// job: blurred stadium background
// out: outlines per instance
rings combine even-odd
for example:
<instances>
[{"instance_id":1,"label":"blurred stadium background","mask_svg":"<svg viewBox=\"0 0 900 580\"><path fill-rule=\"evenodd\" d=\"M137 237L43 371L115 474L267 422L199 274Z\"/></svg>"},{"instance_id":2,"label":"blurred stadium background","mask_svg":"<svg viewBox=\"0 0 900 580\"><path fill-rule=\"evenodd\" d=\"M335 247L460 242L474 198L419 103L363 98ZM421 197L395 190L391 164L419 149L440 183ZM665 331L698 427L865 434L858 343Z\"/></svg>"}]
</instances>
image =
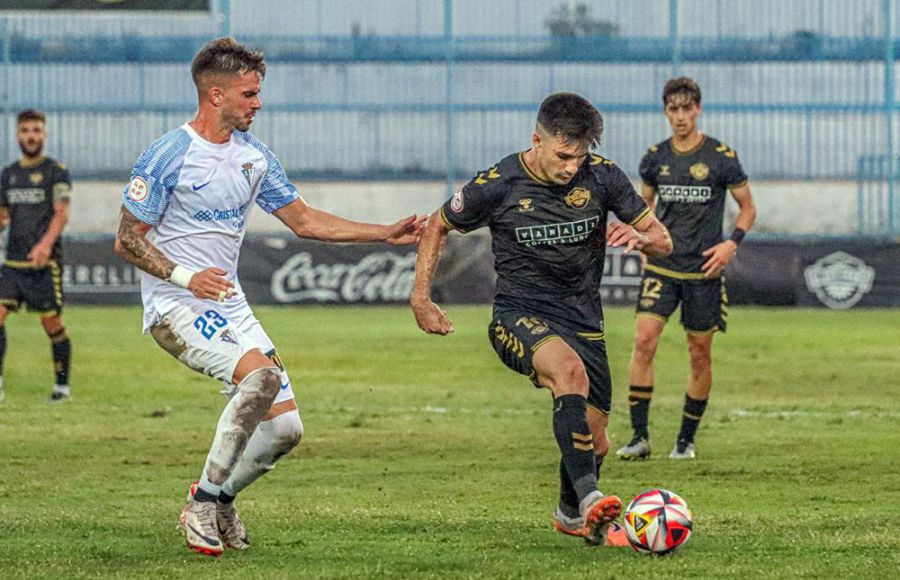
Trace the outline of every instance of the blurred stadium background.
<instances>
[{"instance_id":1,"label":"blurred stadium background","mask_svg":"<svg viewBox=\"0 0 900 580\"><path fill-rule=\"evenodd\" d=\"M749 248L766 249L763 253L745 252L735 266L739 296L748 288L780 296L769 303L805 303L794 288L817 276L826 294L858 297L851 305L900 305L890 288L900 277L895 269L870 275L868 253L889 264L900 262L893 239L900 234L900 203L896 194L898 122L895 54L900 13L899 0L559 0L368 0L0 0L0 65L4 160L16 158L15 113L31 105L49 112L49 154L64 160L79 183L69 236L112 233L121 189L137 156L153 138L191 118L196 101L187 66L197 48L216 35L229 35L266 52L270 66L263 92L264 111L252 129L275 150L308 201L354 219L391 220L411 212L430 212L467 178L508 153L526 148L538 104L548 93L565 89L585 95L605 114L606 128L600 151L637 180L637 164L645 148L669 135L658 96L666 79L684 74L699 80L704 92L703 130L735 147L750 178L760 215ZM250 221L250 232L278 232L280 225L258 212ZM833 258L811 275L807 268L850 247L855 260ZM69 271L70 296L79 294L78 277ZM791 280L768 280L783 270L791 272ZM609 271L612 280L626 277L634 272Z\"/></svg>"}]
</instances>

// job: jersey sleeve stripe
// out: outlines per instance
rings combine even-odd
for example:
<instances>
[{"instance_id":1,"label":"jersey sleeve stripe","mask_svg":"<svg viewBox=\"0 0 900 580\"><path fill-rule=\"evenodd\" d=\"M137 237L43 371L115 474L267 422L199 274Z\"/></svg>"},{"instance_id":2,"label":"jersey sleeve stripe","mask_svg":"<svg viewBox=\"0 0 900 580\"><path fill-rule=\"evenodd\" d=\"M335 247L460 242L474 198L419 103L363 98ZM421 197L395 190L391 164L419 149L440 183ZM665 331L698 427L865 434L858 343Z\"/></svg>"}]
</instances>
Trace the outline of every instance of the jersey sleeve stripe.
<instances>
[{"instance_id":1,"label":"jersey sleeve stripe","mask_svg":"<svg viewBox=\"0 0 900 580\"><path fill-rule=\"evenodd\" d=\"M642 211L633 219L628 224L632 226L636 225L649 215L652 211L647 207Z\"/></svg>"},{"instance_id":2,"label":"jersey sleeve stripe","mask_svg":"<svg viewBox=\"0 0 900 580\"><path fill-rule=\"evenodd\" d=\"M167 204L172 190L177 184L186 153L192 142L191 136L183 129L176 129L168 133L153 143L138 160L132 172L132 182L137 176L146 181L149 191L147 198L137 202L129 196L130 182L123 191L123 205L133 215L145 223L152 225L156 225Z\"/></svg>"},{"instance_id":3,"label":"jersey sleeve stripe","mask_svg":"<svg viewBox=\"0 0 900 580\"><path fill-rule=\"evenodd\" d=\"M749 179L745 179L737 183L727 185L727 188L730 190L736 189L744 186L748 184L749 183Z\"/></svg>"},{"instance_id":4,"label":"jersey sleeve stripe","mask_svg":"<svg viewBox=\"0 0 900 580\"><path fill-rule=\"evenodd\" d=\"M450 221L445 212L445 208L442 206L440 209L440 215L441 219L446 226L461 233L468 233L468 230L465 230L455 225Z\"/></svg>"}]
</instances>

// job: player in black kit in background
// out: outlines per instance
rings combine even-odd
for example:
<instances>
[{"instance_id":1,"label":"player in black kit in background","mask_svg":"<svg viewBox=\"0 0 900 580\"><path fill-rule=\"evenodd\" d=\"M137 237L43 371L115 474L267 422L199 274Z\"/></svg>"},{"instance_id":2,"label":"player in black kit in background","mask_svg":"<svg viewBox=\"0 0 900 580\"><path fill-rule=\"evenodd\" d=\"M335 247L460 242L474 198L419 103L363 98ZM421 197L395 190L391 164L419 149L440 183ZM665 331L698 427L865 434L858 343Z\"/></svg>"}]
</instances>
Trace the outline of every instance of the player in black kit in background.
<instances>
[{"instance_id":1,"label":"player in black kit in background","mask_svg":"<svg viewBox=\"0 0 900 580\"><path fill-rule=\"evenodd\" d=\"M650 148L640 165L644 199L671 233L674 249L670 257L649 257L646 263L637 308L636 337L631 365L629 401L633 433L632 441L616 452L623 459L644 459L651 453L648 424L649 407L654 386L653 360L661 334L669 317L680 303L682 324L687 334L691 371L683 409L681 428L669 457L673 459L691 459L695 457L694 437L705 410L712 384L711 353L713 333L726 330L727 300L722 273L735 254L740 243L755 221L756 212L747 178L733 149L698 130L697 120L702 111L700 87L692 79L681 77L668 81L663 90L664 111L672 130L672 137ZM728 191L740 207L735 227L729 238L723 241L723 215Z\"/></svg>"},{"instance_id":2,"label":"player in black kit in background","mask_svg":"<svg viewBox=\"0 0 900 580\"><path fill-rule=\"evenodd\" d=\"M466 233L487 225L490 229L498 279L489 338L497 354L507 367L530 378L536 387L549 388L553 397L553 431L561 452L559 505L553 518L557 531L584 538L590 544L628 545L623 532L610 528L623 506L617 496L605 496L596 489L600 465L609 447L606 430L611 403L611 380L605 351L603 313L598 294L606 243L662 257L672 251L668 233L636 193L624 173L614 163L590 152L599 144L603 126L601 114L586 100L572 93L556 93L542 102L530 150L508 156L489 169L480 173L431 216L419 246L411 304L419 327L428 333L445 335L453 331L452 324L430 297L432 278L449 230ZM623 222L606 223L610 211Z\"/></svg>"},{"instance_id":3,"label":"player in black kit in background","mask_svg":"<svg viewBox=\"0 0 900 580\"><path fill-rule=\"evenodd\" d=\"M50 401L68 400L70 396L68 380L71 346L62 321L62 250L60 236L68 220L71 185L68 170L60 163L42 154L46 138L44 113L33 109L25 109L18 114L17 139L23 155L20 160L4 168L0 177L0 230L9 226L7 256L0 272L0 401L4 397L2 373L6 347L5 319L10 311L16 311L23 302L29 310L40 314L42 324L50 340L56 378Z\"/></svg>"}]
</instances>

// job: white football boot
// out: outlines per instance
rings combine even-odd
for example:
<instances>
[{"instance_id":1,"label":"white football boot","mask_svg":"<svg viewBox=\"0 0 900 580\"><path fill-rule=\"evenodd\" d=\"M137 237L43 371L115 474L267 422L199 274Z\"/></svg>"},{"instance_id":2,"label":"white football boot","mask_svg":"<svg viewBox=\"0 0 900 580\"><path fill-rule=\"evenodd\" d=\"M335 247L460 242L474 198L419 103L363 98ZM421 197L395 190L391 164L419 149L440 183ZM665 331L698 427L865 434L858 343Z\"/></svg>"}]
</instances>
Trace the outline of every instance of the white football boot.
<instances>
[{"instance_id":1,"label":"white football boot","mask_svg":"<svg viewBox=\"0 0 900 580\"><path fill-rule=\"evenodd\" d=\"M693 442L679 441L669 455L669 459L695 459L695 447Z\"/></svg>"},{"instance_id":2,"label":"white football boot","mask_svg":"<svg viewBox=\"0 0 900 580\"><path fill-rule=\"evenodd\" d=\"M241 550L249 548L250 544L246 529L236 510L233 502L226 504L218 502L216 514L217 524L220 540L229 548Z\"/></svg>"},{"instance_id":3,"label":"white football boot","mask_svg":"<svg viewBox=\"0 0 900 580\"><path fill-rule=\"evenodd\" d=\"M187 546L191 549L199 553L212 556L219 556L223 551L223 545L219 537L216 521L217 517L216 502L199 502L192 499L181 513L180 526L184 534Z\"/></svg>"}]
</instances>

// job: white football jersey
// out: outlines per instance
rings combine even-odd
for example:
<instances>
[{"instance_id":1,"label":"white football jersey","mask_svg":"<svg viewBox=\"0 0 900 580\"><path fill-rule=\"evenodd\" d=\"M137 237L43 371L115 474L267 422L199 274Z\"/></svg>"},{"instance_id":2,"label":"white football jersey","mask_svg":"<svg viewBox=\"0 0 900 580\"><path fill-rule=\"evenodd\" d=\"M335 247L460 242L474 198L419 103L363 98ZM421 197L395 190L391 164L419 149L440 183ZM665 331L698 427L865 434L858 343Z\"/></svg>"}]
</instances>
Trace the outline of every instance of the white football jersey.
<instances>
[{"instance_id":1,"label":"white football jersey","mask_svg":"<svg viewBox=\"0 0 900 580\"><path fill-rule=\"evenodd\" d=\"M202 139L187 123L154 141L139 158L132 172L131 181L124 191L123 204L135 217L153 227L147 236L169 259L196 272L215 266L227 272L227 278L235 284L236 296L226 301L231 308L246 302L237 277L239 251L246 231L246 219L254 201L269 214L301 197L276 157L265 145L249 133L235 131L227 143L215 144ZM143 272L141 283L144 312L144 332L175 306L180 298L193 296L191 292Z\"/></svg>"}]
</instances>

